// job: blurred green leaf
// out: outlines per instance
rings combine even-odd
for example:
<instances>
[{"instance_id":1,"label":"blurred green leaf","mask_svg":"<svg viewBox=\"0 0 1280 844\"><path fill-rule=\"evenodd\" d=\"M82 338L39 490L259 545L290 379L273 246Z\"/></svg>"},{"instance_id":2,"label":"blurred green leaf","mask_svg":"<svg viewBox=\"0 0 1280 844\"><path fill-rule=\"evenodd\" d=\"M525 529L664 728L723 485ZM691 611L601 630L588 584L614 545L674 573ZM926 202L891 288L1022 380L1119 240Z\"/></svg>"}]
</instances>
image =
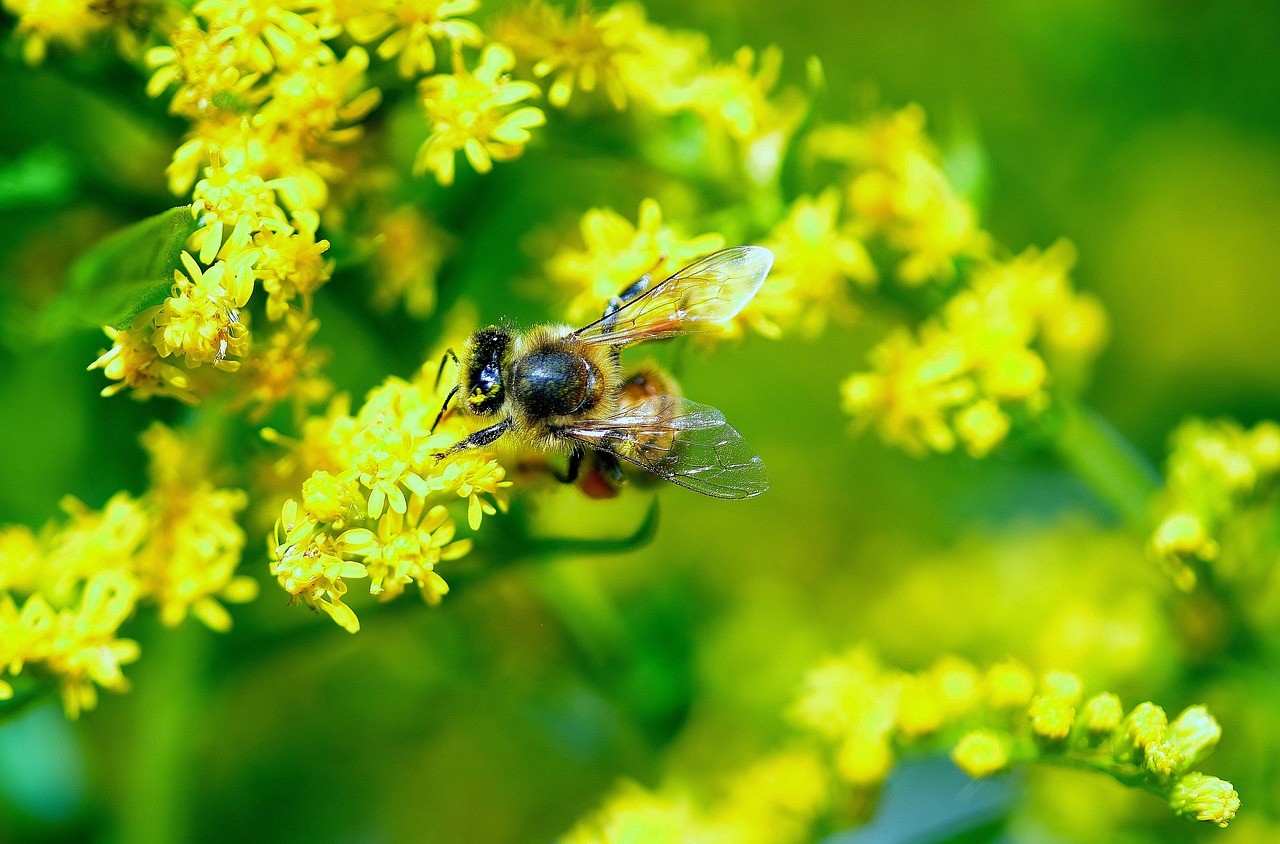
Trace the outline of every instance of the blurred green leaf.
<instances>
[{"instance_id":1,"label":"blurred green leaf","mask_svg":"<svg viewBox=\"0 0 1280 844\"><path fill-rule=\"evenodd\" d=\"M74 171L68 156L59 148L52 146L42 146L31 150L11 162L0 163L0 211L9 209L39 205L60 205L70 198L74 185Z\"/></svg>"},{"instance_id":2,"label":"blurred green leaf","mask_svg":"<svg viewBox=\"0 0 1280 844\"><path fill-rule=\"evenodd\" d=\"M141 311L163 302L170 292L185 242L198 226L188 205L173 208L128 226L105 238L78 259L70 270L65 292L42 313L39 329L42 338L55 337L80 328L107 325L125 329Z\"/></svg>"}]
</instances>

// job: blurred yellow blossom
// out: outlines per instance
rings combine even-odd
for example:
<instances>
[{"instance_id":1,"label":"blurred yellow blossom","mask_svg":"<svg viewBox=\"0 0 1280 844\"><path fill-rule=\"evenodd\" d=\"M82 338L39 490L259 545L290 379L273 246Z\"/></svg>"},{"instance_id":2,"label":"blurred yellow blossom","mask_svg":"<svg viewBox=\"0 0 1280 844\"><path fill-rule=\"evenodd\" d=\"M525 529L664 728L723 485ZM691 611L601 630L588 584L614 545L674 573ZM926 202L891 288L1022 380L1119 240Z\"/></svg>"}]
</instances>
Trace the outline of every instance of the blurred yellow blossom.
<instances>
[{"instance_id":1,"label":"blurred yellow blossom","mask_svg":"<svg viewBox=\"0 0 1280 844\"><path fill-rule=\"evenodd\" d=\"M207 467L196 440L154 423L141 438L150 458L150 485L141 498L118 492L99 511L69 497L62 503L68 519L37 534L14 526L0 531L0 663L12 674L21 674L27 665L35 665L61 680L66 711L72 716L96 704L96 686L120 692L128 688L120 667L139 658L138 644L117 634L140 604L156 604L162 623L175 627L190 613L212 629L226 631L232 622L223 602L242 603L257 595L256 580L237 574L245 537L236 519L246 500L244 491L214 487L207 478Z\"/></svg>"},{"instance_id":2,"label":"blurred yellow blossom","mask_svg":"<svg viewBox=\"0 0 1280 844\"><path fill-rule=\"evenodd\" d=\"M1086 345L1073 333L1066 347L1055 345L1061 338L1046 331L1066 307L1078 307L1091 299L1073 290L1066 274L1074 260L1074 251L1063 241L1043 253L1031 248L1013 260L980 264L974 270L966 286L946 303L937 317L927 321L915 333L899 328L871 352L872 371L851 376L842 386L844 406L860 427L875 426L883 439L914 454L952 451L959 442L974 457L985 456L1005 439L1012 427L1011 416L1037 417L1050 403L1051 361L1064 365L1089 359L1099 351L1105 335L1096 333Z\"/></svg>"},{"instance_id":3,"label":"blurred yellow blossom","mask_svg":"<svg viewBox=\"0 0 1280 844\"><path fill-rule=\"evenodd\" d=\"M799 324L805 334L814 334L821 330L829 319L848 323L857 312L848 290L851 281L864 290L876 281L876 270L863 244L845 228L840 227L840 198L836 189L830 188L817 197L801 197L794 202L787 217L781 221L763 242L775 255L774 267L761 289L739 318L767 335L776 335L781 328Z\"/></svg>"},{"instance_id":4,"label":"blurred yellow blossom","mask_svg":"<svg viewBox=\"0 0 1280 844\"><path fill-rule=\"evenodd\" d=\"M600 14L584 3L571 12L541 0L534 0L530 4L510 10L494 23L494 36L501 42L509 45L518 57L531 62L534 76L540 79L552 78L546 97L550 104L559 108L567 107L575 88L589 94L600 87L615 108L622 110L627 104L628 96L621 65L624 57L637 51L636 38L643 18L629 13L622 5Z\"/></svg>"},{"instance_id":5,"label":"blurred yellow blossom","mask_svg":"<svg viewBox=\"0 0 1280 844\"><path fill-rule=\"evenodd\" d=\"M1230 420L1206 421L1192 419L1184 423L1173 433L1164 489L1160 495L1156 525L1148 549L1181 590L1190 591L1206 568L1216 571L1218 577L1237 581L1267 576L1273 565L1270 559L1254 560L1237 556L1221 561L1223 536L1230 524L1252 509L1269 507L1280 468L1280 424L1266 420L1249 430Z\"/></svg>"},{"instance_id":6,"label":"blurred yellow blossom","mask_svg":"<svg viewBox=\"0 0 1280 844\"><path fill-rule=\"evenodd\" d=\"M93 0L4 0L3 8L18 18L17 34L23 38L22 55L29 64L39 64L44 60L50 44L61 44L73 50L82 50L90 36L103 30L111 21L105 5Z\"/></svg>"},{"instance_id":7,"label":"blurred yellow blossom","mask_svg":"<svg viewBox=\"0 0 1280 844\"><path fill-rule=\"evenodd\" d=\"M887 765L873 778L867 768L851 771L841 764L849 746L893 746L903 753L928 753L949 745L956 765L972 776L988 776L1017 763L1038 762L1082 768L1110 775L1122 783L1140 786L1164 798L1175 812L1225 825L1240 807L1231 785L1193 771L1217 744L1222 731L1203 706L1188 707L1170 726L1162 709L1147 701L1120 720L1118 699L1111 695L1091 697L1086 718L1077 719L1076 708L1081 699L1082 681L1070 672L1051 671L1041 677L1038 694L1026 705L1010 705L1008 696L990 697L1008 681L991 682L994 671L1006 678L1027 673L1027 668L1004 662L988 671L987 701L977 694L956 699L950 708L939 705L943 677L955 673L964 662L950 657L921 672L907 673L881 666L867 648L855 648L842 657L819 664L807 677L794 710L796 721L826 743L842 776L851 786L874 790L890 772ZM964 673L977 677L977 669L970 665Z\"/></svg>"},{"instance_id":8,"label":"blurred yellow blossom","mask_svg":"<svg viewBox=\"0 0 1280 844\"><path fill-rule=\"evenodd\" d=\"M865 236L880 235L891 249L904 255L896 271L899 279L910 286L933 280L948 281L956 276L956 260L962 257L981 258L990 255L990 237L980 229L974 207L955 192L942 168L941 156L925 133L925 114L919 106L912 105L898 111L873 117L860 125L833 124L817 128L807 142L817 157L838 161L850 167L847 191L850 214Z\"/></svg>"},{"instance_id":9,"label":"blurred yellow blossom","mask_svg":"<svg viewBox=\"0 0 1280 844\"><path fill-rule=\"evenodd\" d=\"M479 8L479 0L375 0L375 2L351 2L343 24L353 39L362 43L382 39L376 51L381 59L395 59L399 74L408 79L437 67L437 42L446 42L453 48L481 43L483 37L478 25L459 16L471 14Z\"/></svg>"}]
</instances>

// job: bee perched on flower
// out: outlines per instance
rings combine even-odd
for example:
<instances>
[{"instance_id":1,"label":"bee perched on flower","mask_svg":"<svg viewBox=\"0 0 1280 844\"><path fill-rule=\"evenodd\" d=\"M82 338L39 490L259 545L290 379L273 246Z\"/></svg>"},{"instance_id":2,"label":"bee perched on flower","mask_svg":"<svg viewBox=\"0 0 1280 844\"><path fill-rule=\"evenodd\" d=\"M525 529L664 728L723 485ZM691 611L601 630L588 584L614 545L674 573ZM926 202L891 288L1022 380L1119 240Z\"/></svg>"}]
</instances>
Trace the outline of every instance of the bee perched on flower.
<instances>
[{"instance_id":1,"label":"bee perched on flower","mask_svg":"<svg viewBox=\"0 0 1280 844\"><path fill-rule=\"evenodd\" d=\"M577 330L561 325L541 326L521 335L493 326L472 334L457 361L461 378L445 399L441 415L460 392L459 406L466 415L499 420L465 437L438 455L442 458L472 448L489 446L508 434L539 450L562 449L570 453L566 482L575 482L587 452L608 468L611 460L623 460L694 491L720 498L749 498L766 491L769 482L761 459L718 411L676 395L627 396L618 358L622 349L637 342L665 339L722 325L735 317L758 291L772 264L773 254L760 246L723 249L656 283L648 273L613 298L600 319Z\"/></svg>"}]
</instances>

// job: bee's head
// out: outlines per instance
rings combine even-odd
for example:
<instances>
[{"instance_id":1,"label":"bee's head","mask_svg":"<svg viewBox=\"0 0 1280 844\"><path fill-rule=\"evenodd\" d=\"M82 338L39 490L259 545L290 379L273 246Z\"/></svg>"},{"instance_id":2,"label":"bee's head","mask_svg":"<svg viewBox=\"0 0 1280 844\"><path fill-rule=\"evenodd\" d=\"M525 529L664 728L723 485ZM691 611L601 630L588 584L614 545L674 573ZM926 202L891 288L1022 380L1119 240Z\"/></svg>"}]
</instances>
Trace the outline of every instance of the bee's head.
<instances>
[{"instance_id":1,"label":"bee's head","mask_svg":"<svg viewBox=\"0 0 1280 844\"><path fill-rule=\"evenodd\" d=\"M488 416L499 412L505 397L505 386L503 382L503 374L510 352L512 336L510 331L496 326L490 326L474 333L467 342L463 359L462 404L468 413L480 416Z\"/></svg>"}]
</instances>

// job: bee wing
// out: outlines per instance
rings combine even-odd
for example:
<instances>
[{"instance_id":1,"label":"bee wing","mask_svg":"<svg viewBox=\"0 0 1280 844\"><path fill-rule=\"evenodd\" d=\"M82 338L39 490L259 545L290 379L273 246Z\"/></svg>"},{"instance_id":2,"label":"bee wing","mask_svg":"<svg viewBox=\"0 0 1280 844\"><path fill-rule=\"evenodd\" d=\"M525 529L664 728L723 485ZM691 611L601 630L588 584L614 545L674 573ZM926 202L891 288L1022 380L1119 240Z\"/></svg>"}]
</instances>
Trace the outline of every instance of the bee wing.
<instances>
[{"instance_id":1,"label":"bee wing","mask_svg":"<svg viewBox=\"0 0 1280 844\"><path fill-rule=\"evenodd\" d=\"M581 421L561 429L561 435L591 448L607 452L681 486L709 496L726 499L742 499L757 496L769 488L768 474L761 458L732 426L727 423L719 410L680 397L664 395L652 397L603 419Z\"/></svg>"},{"instance_id":2,"label":"bee wing","mask_svg":"<svg viewBox=\"0 0 1280 844\"><path fill-rule=\"evenodd\" d=\"M740 246L719 251L684 268L625 304L616 311L574 333L588 343L616 346L623 346L643 341L667 338L724 323L736 316L760 288L773 263L773 252L760 246Z\"/></svg>"}]
</instances>

